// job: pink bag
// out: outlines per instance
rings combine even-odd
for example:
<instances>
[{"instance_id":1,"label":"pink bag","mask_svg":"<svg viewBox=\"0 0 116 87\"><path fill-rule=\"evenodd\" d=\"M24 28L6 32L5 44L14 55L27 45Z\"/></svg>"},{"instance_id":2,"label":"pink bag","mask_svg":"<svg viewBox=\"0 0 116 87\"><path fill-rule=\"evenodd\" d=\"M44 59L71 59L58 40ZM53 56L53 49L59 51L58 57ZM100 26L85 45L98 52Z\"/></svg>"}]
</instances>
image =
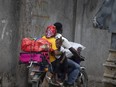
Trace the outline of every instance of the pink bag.
<instances>
[{"instance_id":1,"label":"pink bag","mask_svg":"<svg viewBox=\"0 0 116 87\"><path fill-rule=\"evenodd\" d=\"M19 61L22 63L29 63L30 61L34 61L39 63L43 61L47 61L49 64L49 53L48 52L34 53L27 53L21 52L23 53L20 53Z\"/></svg>"}]
</instances>

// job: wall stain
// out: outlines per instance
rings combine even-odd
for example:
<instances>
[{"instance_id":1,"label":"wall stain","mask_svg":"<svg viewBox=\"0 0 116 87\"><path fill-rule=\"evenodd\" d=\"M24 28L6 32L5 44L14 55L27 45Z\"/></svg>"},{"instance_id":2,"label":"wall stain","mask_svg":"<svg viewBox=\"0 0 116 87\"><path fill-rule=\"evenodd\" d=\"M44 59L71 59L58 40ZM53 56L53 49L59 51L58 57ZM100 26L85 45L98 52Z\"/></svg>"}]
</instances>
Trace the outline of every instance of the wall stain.
<instances>
[{"instance_id":1,"label":"wall stain","mask_svg":"<svg viewBox=\"0 0 116 87\"><path fill-rule=\"evenodd\" d=\"M50 17L49 16L39 15L33 14L32 17L36 17L46 19L50 19Z\"/></svg>"},{"instance_id":2,"label":"wall stain","mask_svg":"<svg viewBox=\"0 0 116 87\"><path fill-rule=\"evenodd\" d=\"M4 26L2 32L1 38L3 41L4 37L5 31L8 24L8 21L4 19L3 21L2 19L2 23L4 23Z\"/></svg>"},{"instance_id":3,"label":"wall stain","mask_svg":"<svg viewBox=\"0 0 116 87\"><path fill-rule=\"evenodd\" d=\"M35 36L37 35L38 37L38 33L40 38L44 32L45 27L45 23L46 25L47 23L50 19L49 13L48 10L48 1L46 0L35 0L36 2L37 3L33 3L33 8L31 14L33 23L32 21L31 29L32 27L33 29L33 31L30 31L34 34L32 35ZM39 20L42 20L42 22L37 21Z\"/></svg>"},{"instance_id":4,"label":"wall stain","mask_svg":"<svg viewBox=\"0 0 116 87\"><path fill-rule=\"evenodd\" d=\"M2 79L3 77L0 73L0 87L2 87Z\"/></svg>"},{"instance_id":5,"label":"wall stain","mask_svg":"<svg viewBox=\"0 0 116 87\"><path fill-rule=\"evenodd\" d=\"M38 7L42 7L44 3L45 4L48 4L48 2L44 0L38 0Z\"/></svg>"},{"instance_id":6,"label":"wall stain","mask_svg":"<svg viewBox=\"0 0 116 87\"><path fill-rule=\"evenodd\" d=\"M0 73L0 87L7 87L5 86L10 87L16 87L15 84L16 86L15 80L14 76L15 78L15 74L12 74L8 72L6 73L5 71L4 73Z\"/></svg>"}]
</instances>

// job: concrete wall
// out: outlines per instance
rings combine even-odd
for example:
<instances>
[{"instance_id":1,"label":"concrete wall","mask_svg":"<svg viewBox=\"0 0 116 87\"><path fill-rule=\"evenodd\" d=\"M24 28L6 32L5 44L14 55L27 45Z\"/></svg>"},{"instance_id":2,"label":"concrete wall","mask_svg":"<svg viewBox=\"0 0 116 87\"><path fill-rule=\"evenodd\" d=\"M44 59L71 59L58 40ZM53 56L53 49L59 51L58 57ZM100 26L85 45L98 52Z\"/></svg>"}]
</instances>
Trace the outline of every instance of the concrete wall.
<instances>
[{"instance_id":1,"label":"concrete wall","mask_svg":"<svg viewBox=\"0 0 116 87\"><path fill-rule=\"evenodd\" d=\"M103 74L103 66L102 64L104 63L108 56L108 51L110 47L110 43L111 35L105 30L94 29L92 25L92 19L101 4L102 0L1 0L0 3L0 31L1 29L0 36L0 50L1 48L0 55L0 79L0 85L3 87L28 87L27 84L27 69L25 65L18 65L18 58L20 50L20 43L22 38L25 37L41 37L44 33L45 30L47 26L54 23L55 22L60 21L63 25L63 31L64 29L63 35L69 39L69 40L77 42L83 44L87 48L83 51L83 55L86 57L86 61L82 64L87 68L87 72L89 76L89 79L100 80L98 81L102 80Z\"/></svg>"},{"instance_id":2,"label":"concrete wall","mask_svg":"<svg viewBox=\"0 0 116 87\"><path fill-rule=\"evenodd\" d=\"M29 36L34 37L39 37L37 36L42 37L40 36L44 34L44 31L48 25L54 24L55 22L60 21L62 24L63 22L64 28L64 35L70 39L71 41L73 38L72 39L73 35L73 18L74 20L73 14L74 16L73 11L74 4L73 0L67 0L68 1L62 0L57 0L59 1L53 0L32 0L34 1L30 0L26 0L22 1L22 14L20 15L24 15L21 18L21 19L23 26L21 24L21 29L24 28L23 30L26 32L24 32L25 34L23 35L28 36L29 33ZM26 26L25 24L26 22ZM75 1L77 0L74 0ZM24 27L25 26L27 27Z\"/></svg>"},{"instance_id":3,"label":"concrete wall","mask_svg":"<svg viewBox=\"0 0 116 87\"><path fill-rule=\"evenodd\" d=\"M0 35L0 87L12 87L15 85L16 77L16 73L17 61L18 55L17 57L18 52L17 48L18 44L19 32L19 22L18 24L19 16L19 8L18 3L19 5L19 0L0 0L0 32L1 30Z\"/></svg>"},{"instance_id":4,"label":"concrete wall","mask_svg":"<svg viewBox=\"0 0 116 87\"><path fill-rule=\"evenodd\" d=\"M23 36L37 37L39 36L40 38L43 33L44 35L44 31L48 25L52 24L55 22L59 21L63 24L63 28L64 32L63 31L64 36L68 38L69 40L77 42L82 44L87 47L86 48L83 52L83 54L86 58L86 61L82 64L87 68L87 72L90 80L100 81L101 82L103 75L103 64L107 58L108 56L110 45L111 34L106 30L94 29L92 25L92 20L95 15L97 11L100 7L102 3L102 0L57 0L59 1L53 0L30 0L24 0L26 1L22 1L23 5L22 7L21 22L20 30L22 30Z\"/></svg>"},{"instance_id":5,"label":"concrete wall","mask_svg":"<svg viewBox=\"0 0 116 87\"><path fill-rule=\"evenodd\" d=\"M111 41L111 33L110 33L106 30L102 30L93 28L92 21L93 18L100 7L103 1L104 0L77 0L77 9L76 20L75 37L75 41L80 43L84 45L86 48L83 52L83 54L86 58L86 60L83 65L86 67L88 75L89 75L89 80L92 79L90 80L95 80L101 82L101 81L103 78L103 71L104 69L103 64L106 60L108 57L109 50ZM89 86L92 87L94 86ZM95 87L97 87L96 85Z\"/></svg>"},{"instance_id":6,"label":"concrete wall","mask_svg":"<svg viewBox=\"0 0 116 87\"><path fill-rule=\"evenodd\" d=\"M64 36L68 37L69 40L73 40L74 33L73 32L74 28L73 25L74 15L73 17L74 13L73 11L74 5L74 4L73 0L66 0L67 1L63 0L22 0L21 2L20 19L20 25L19 30L20 38L19 38L21 42L21 38L26 37L40 37L45 34L44 33L44 32L47 26L53 24L58 21L61 21L59 22L63 23L64 31ZM25 86L29 87L26 85L27 81L27 69L25 65L19 65L18 67L17 74L18 72L17 77L17 86L20 87L27 87ZM77 0L74 0L75 1ZM19 43L20 45L20 42ZM20 84L21 83L23 84Z\"/></svg>"}]
</instances>

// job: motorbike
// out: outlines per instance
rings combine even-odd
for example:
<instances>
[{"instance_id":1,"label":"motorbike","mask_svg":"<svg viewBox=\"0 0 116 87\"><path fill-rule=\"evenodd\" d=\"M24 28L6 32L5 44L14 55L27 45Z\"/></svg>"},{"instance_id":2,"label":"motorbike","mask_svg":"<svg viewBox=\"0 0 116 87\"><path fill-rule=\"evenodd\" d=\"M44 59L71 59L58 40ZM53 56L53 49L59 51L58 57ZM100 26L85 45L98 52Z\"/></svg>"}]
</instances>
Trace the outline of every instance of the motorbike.
<instances>
[{"instance_id":1,"label":"motorbike","mask_svg":"<svg viewBox=\"0 0 116 87\"><path fill-rule=\"evenodd\" d=\"M73 86L70 87L89 87L88 86L88 76L86 72L86 68L83 66L81 66L80 69L79 75L75 81ZM46 78L47 78L50 85L48 86L51 87L68 87L70 86L64 86L64 83L63 85L64 81L68 78L64 78L62 81L62 82L58 83L55 82L57 81L54 81L56 77L54 76L49 77L46 73ZM72 56L70 59L81 65L81 62L86 60L85 59L83 56L79 56L82 57L78 60L79 59L75 58L75 56ZM74 53L75 53L75 52L74 51ZM68 77L68 76L67 75L67 77ZM59 76L59 78L60 78L60 77Z\"/></svg>"},{"instance_id":2,"label":"motorbike","mask_svg":"<svg viewBox=\"0 0 116 87\"><path fill-rule=\"evenodd\" d=\"M70 87L88 87L88 76L86 72L86 68L83 66L81 66L80 69L79 75L75 82L73 86ZM50 77L46 75L46 79L47 78L50 85L49 87L65 87L63 84L63 82L59 83L60 84L55 83L54 78L56 77Z\"/></svg>"},{"instance_id":3,"label":"motorbike","mask_svg":"<svg viewBox=\"0 0 116 87\"><path fill-rule=\"evenodd\" d=\"M47 78L48 82L48 86L51 87L67 87L63 85L63 82L65 79L61 82L57 84L54 80L56 78L53 76L49 77L48 75L47 77L47 72L49 72L49 69L52 69L52 65L48 62L49 52L40 52L42 53L38 53L42 55L41 56L40 58L42 59L41 62L33 61L35 60L30 60L27 67L28 67L28 79L29 87L42 87L42 85L44 78ZM80 68L80 72L78 78L76 79L74 84L73 87L88 87L88 77L86 72L86 68L82 66ZM78 60L80 61L72 60L80 64L83 60L84 61L84 59L82 60Z\"/></svg>"},{"instance_id":4,"label":"motorbike","mask_svg":"<svg viewBox=\"0 0 116 87\"><path fill-rule=\"evenodd\" d=\"M48 71L49 63L46 57L48 57L48 53L49 54L48 52L46 56L46 54L44 55L42 55L41 59L42 57L42 61L38 63L39 62L30 60L28 67L27 65L28 71L28 86L31 87L41 87L42 83L47 71Z\"/></svg>"}]
</instances>

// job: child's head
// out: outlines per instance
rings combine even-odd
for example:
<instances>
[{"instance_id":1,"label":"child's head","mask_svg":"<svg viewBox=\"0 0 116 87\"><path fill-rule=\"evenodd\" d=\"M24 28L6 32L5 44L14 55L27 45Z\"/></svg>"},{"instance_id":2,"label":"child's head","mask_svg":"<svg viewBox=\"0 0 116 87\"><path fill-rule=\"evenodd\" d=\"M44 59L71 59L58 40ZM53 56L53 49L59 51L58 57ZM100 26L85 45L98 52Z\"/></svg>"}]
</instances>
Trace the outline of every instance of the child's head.
<instances>
[{"instance_id":1,"label":"child's head","mask_svg":"<svg viewBox=\"0 0 116 87\"><path fill-rule=\"evenodd\" d=\"M49 25L51 26L48 26L46 30L45 35L47 38L54 37L56 34L56 27L53 25Z\"/></svg>"},{"instance_id":2,"label":"child's head","mask_svg":"<svg viewBox=\"0 0 116 87\"><path fill-rule=\"evenodd\" d=\"M56 40L56 47L59 49L62 45L62 41L63 43L62 37L58 38Z\"/></svg>"},{"instance_id":3,"label":"child's head","mask_svg":"<svg viewBox=\"0 0 116 87\"><path fill-rule=\"evenodd\" d=\"M54 22L54 26L56 26L57 33L58 33L62 34L63 30L62 28L62 24L60 22L56 22L55 24Z\"/></svg>"}]
</instances>

